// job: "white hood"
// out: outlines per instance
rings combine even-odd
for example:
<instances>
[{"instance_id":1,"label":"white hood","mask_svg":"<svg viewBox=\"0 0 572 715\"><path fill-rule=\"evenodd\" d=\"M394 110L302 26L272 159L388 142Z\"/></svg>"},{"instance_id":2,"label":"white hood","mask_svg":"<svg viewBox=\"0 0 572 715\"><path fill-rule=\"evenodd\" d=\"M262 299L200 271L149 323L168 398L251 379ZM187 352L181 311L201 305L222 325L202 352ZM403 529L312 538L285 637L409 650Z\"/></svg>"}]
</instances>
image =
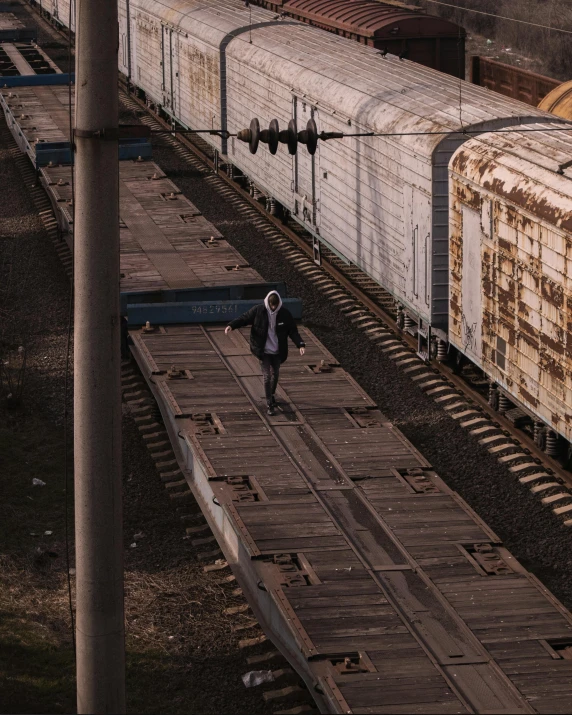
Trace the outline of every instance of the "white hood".
<instances>
[{"instance_id":1,"label":"white hood","mask_svg":"<svg viewBox=\"0 0 572 715\"><path fill-rule=\"evenodd\" d=\"M282 306L282 301L280 296L278 292L274 290L271 290L267 295L264 300L264 303L266 308L269 313L270 314L274 314L274 315L279 311ZM268 302L269 298L272 294L275 294L278 298L279 301L277 309L273 312L270 307Z\"/></svg>"}]
</instances>

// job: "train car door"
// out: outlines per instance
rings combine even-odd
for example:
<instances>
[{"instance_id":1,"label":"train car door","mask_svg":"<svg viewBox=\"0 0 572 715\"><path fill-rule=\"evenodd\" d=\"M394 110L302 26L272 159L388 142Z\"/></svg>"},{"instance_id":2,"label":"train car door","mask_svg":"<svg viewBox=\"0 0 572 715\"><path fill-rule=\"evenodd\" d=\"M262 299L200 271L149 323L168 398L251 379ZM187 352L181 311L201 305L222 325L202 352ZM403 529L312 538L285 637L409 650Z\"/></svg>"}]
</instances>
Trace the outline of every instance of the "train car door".
<instances>
[{"instance_id":1,"label":"train car door","mask_svg":"<svg viewBox=\"0 0 572 715\"><path fill-rule=\"evenodd\" d=\"M320 146L318 142L318 149L313 156L308 153L305 145L299 144L297 153L294 157L293 180L295 207L294 213L307 225L317 229L320 225L320 197L319 174L319 156ZM318 110L300 98L293 97L293 116L297 124L298 131L305 129L308 119L313 118L319 128L319 121Z\"/></svg>"},{"instance_id":2,"label":"train car door","mask_svg":"<svg viewBox=\"0 0 572 715\"><path fill-rule=\"evenodd\" d=\"M179 34L171 30L170 37L170 50L171 82L170 86L171 102L171 110L174 116L178 116L179 110Z\"/></svg>"},{"instance_id":3,"label":"train car door","mask_svg":"<svg viewBox=\"0 0 572 715\"><path fill-rule=\"evenodd\" d=\"M176 115L178 108L179 59L179 49L178 34L168 27L162 26L162 39L161 46L163 106L165 110L174 115Z\"/></svg>"},{"instance_id":4,"label":"train car door","mask_svg":"<svg viewBox=\"0 0 572 715\"><path fill-rule=\"evenodd\" d=\"M431 233L431 205L429 196L415 187L405 184L404 191L404 238L405 242L404 251L407 276L408 292L412 302L421 314L427 314L430 304L431 285L430 280L431 271L429 249Z\"/></svg>"},{"instance_id":5,"label":"train car door","mask_svg":"<svg viewBox=\"0 0 572 715\"><path fill-rule=\"evenodd\" d=\"M483 225L490 222L490 213L488 203L486 202L482 213L465 206L462 207L462 271L461 294L461 336L464 353L478 364L482 363L482 284L481 279L482 269L481 250L483 239ZM483 223L483 215L487 216Z\"/></svg>"}]
</instances>

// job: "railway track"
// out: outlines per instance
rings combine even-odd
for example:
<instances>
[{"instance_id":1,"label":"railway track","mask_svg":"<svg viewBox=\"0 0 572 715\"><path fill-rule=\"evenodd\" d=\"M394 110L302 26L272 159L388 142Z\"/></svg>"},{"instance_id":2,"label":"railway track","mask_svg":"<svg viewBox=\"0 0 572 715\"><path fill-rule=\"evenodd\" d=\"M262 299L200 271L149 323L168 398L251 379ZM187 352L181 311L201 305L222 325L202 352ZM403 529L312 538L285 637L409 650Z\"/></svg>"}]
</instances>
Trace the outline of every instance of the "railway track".
<instances>
[{"instance_id":1,"label":"railway track","mask_svg":"<svg viewBox=\"0 0 572 715\"><path fill-rule=\"evenodd\" d=\"M245 181L247 177L231 178L213 155L210 146L196 136L191 139L182 134L175 133L167 139L177 151L198 170L202 171L206 182L212 184L225 198L236 206L247 204L256 227L265 234L270 242L335 304L414 381L477 439L524 484L561 518L567 526L572 525L572 476L557 460L546 453L535 443L533 435L515 426L515 422L491 406L488 397L489 385L471 365L465 368L465 375L456 374L455 369L444 361L422 359L417 353L417 338L399 325L399 318L393 297L358 268L345 262L324 245L320 249L320 265L315 264L312 238L301 227L289 225L269 212L259 199L237 182ZM145 102L128 93L123 85L121 95L123 106L135 112L146 112L139 119L154 131L170 130L172 126L148 107Z\"/></svg>"}]
</instances>

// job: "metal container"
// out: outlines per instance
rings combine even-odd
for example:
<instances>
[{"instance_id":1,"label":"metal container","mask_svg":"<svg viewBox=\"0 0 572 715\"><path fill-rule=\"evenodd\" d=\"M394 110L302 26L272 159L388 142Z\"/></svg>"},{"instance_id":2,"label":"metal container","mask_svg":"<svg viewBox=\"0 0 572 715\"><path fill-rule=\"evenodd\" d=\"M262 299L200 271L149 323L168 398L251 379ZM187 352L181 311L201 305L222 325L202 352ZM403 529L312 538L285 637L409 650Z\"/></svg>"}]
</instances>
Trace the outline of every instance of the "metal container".
<instances>
[{"instance_id":1,"label":"metal container","mask_svg":"<svg viewBox=\"0 0 572 715\"><path fill-rule=\"evenodd\" d=\"M439 17L429 15L412 7L383 3L372 0L288 0L281 6L281 11L291 16L340 35L398 56L403 54L410 60L455 76L465 78L465 29Z\"/></svg>"},{"instance_id":2,"label":"metal container","mask_svg":"<svg viewBox=\"0 0 572 715\"><path fill-rule=\"evenodd\" d=\"M572 120L572 80L559 85L546 95L538 105L540 109L553 113L568 120Z\"/></svg>"},{"instance_id":3,"label":"metal container","mask_svg":"<svg viewBox=\"0 0 572 715\"><path fill-rule=\"evenodd\" d=\"M572 171L566 167L572 155L572 136L566 132L539 131L526 134L489 134L466 142L453 156L450 174L450 341L520 404L568 440L572 439L572 210L571 185ZM528 128L551 129L552 125L539 125Z\"/></svg>"},{"instance_id":4,"label":"metal container","mask_svg":"<svg viewBox=\"0 0 572 715\"><path fill-rule=\"evenodd\" d=\"M542 99L561 83L557 80L482 56L471 56L471 82L512 98L522 101L533 106L538 106L547 111L553 111L543 105L539 105Z\"/></svg>"}]
</instances>

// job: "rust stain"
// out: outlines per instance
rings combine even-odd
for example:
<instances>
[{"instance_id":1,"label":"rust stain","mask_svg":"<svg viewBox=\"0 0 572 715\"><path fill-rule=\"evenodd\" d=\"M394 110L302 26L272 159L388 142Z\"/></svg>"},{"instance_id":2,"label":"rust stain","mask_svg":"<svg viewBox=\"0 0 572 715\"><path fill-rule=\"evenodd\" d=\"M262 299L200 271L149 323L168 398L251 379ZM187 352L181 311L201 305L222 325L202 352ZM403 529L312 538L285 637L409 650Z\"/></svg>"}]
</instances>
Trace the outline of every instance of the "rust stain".
<instances>
[{"instance_id":1,"label":"rust stain","mask_svg":"<svg viewBox=\"0 0 572 715\"><path fill-rule=\"evenodd\" d=\"M500 247L508 252L512 252L513 249L515 245L505 239L498 237L498 242Z\"/></svg>"},{"instance_id":2,"label":"rust stain","mask_svg":"<svg viewBox=\"0 0 572 715\"><path fill-rule=\"evenodd\" d=\"M530 317L528 307L522 300L518 300L518 313L519 317L522 316L526 317L526 318Z\"/></svg>"},{"instance_id":3,"label":"rust stain","mask_svg":"<svg viewBox=\"0 0 572 715\"><path fill-rule=\"evenodd\" d=\"M539 403L538 399L536 398L527 390L521 385L519 389L520 393L524 400L534 407L536 408Z\"/></svg>"},{"instance_id":4,"label":"rust stain","mask_svg":"<svg viewBox=\"0 0 572 715\"><path fill-rule=\"evenodd\" d=\"M483 183L483 187L505 198L511 202L529 211L539 218L553 225L561 228L565 230L572 231L572 215L568 212L563 212L559 207L549 203L545 198L538 199L535 193L520 187L513 187L508 190L505 187L505 182L495 177L492 181L486 179Z\"/></svg>"},{"instance_id":5,"label":"rust stain","mask_svg":"<svg viewBox=\"0 0 572 715\"><path fill-rule=\"evenodd\" d=\"M543 298L557 308L562 308L564 302L564 298L562 286L555 285L543 277L541 280L541 294Z\"/></svg>"},{"instance_id":6,"label":"rust stain","mask_svg":"<svg viewBox=\"0 0 572 715\"><path fill-rule=\"evenodd\" d=\"M547 347L555 353L563 356L565 352L565 348L563 344L553 339L549 336L543 333L542 338L542 344Z\"/></svg>"}]
</instances>

